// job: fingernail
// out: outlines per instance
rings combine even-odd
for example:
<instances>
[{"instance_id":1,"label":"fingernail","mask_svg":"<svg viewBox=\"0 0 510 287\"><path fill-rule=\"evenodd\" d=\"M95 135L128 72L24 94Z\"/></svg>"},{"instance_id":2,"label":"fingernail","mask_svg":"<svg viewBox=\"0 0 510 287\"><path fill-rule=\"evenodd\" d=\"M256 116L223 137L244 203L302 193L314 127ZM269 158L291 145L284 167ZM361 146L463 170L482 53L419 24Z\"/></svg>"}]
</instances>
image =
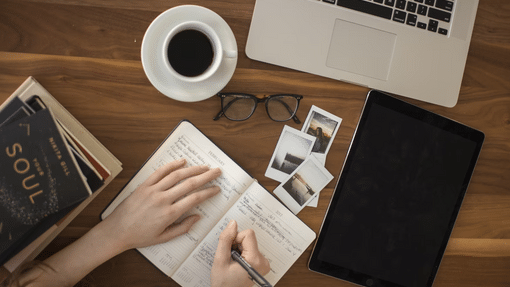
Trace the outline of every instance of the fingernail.
<instances>
[{"instance_id":1,"label":"fingernail","mask_svg":"<svg viewBox=\"0 0 510 287\"><path fill-rule=\"evenodd\" d=\"M218 175L222 173L222 170L218 167L213 169L215 174L219 174Z\"/></svg>"}]
</instances>

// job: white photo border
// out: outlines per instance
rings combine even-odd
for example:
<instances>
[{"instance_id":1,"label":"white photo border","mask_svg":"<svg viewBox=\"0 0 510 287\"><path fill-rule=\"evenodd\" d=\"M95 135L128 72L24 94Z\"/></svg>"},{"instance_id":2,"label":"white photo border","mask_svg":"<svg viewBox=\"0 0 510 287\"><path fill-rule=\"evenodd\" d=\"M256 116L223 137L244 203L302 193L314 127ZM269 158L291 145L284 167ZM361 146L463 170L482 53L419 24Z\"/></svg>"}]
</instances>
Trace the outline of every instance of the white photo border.
<instances>
[{"instance_id":1,"label":"white photo border","mask_svg":"<svg viewBox=\"0 0 510 287\"><path fill-rule=\"evenodd\" d=\"M298 167L300 163L304 162L311 152L316 138L289 126L285 125L283 129L272 156L265 173L265 176L280 182L284 180ZM290 154L289 149L293 152L298 152L299 156L302 160L298 165L289 167L288 172L282 171L282 167L285 162L285 157ZM296 148L302 148L302 149L298 151Z\"/></svg>"},{"instance_id":2,"label":"white photo border","mask_svg":"<svg viewBox=\"0 0 510 287\"><path fill-rule=\"evenodd\" d=\"M330 138L324 151L325 152L315 152L312 148L312 153L316 156L319 161L325 164L326 157L329 151L339 129L343 119L314 105L312 105L305 121L301 130L303 132L315 136L314 134L309 133L310 125L317 114L330 120L336 123L334 127L331 132ZM329 131L331 128L328 127ZM320 127L323 128L325 127Z\"/></svg>"},{"instance_id":3,"label":"white photo border","mask_svg":"<svg viewBox=\"0 0 510 287\"><path fill-rule=\"evenodd\" d=\"M329 118L338 123L337 124L332 134L329 142L324 154L318 153L312 151L312 155L313 155L324 165L325 165L327 153L328 153L333 142L340 127L342 120L343 119L326 111L314 105L312 105L305 121L301 130L306 133L309 130L310 124L313 118L314 114L319 114ZM312 200L307 206L314 207L318 207L318 202L319 196L315 196L314 200Z\"/></svg>"},{"instance_id":4,"label":"white photo border","mask_svg":"<svg viewBox=\"0 0 510 287\"><path fill-rule=\"evenodd\" d=\"M305 161L274 190L274 194L295 214L299 213L303 208L307 206L310 201L312 201L333 178L333 175L313 156L309 156ZM314 190L314 194L305 201L301 203L286 190L284 186L294 180L298 180L305 184L307 188L311 188ZM298 178L304 179L306 174L307 175L317 182L304 182ZM318 173L312 175L308 172L311 169Z\"/></svg>"}]
</instances>

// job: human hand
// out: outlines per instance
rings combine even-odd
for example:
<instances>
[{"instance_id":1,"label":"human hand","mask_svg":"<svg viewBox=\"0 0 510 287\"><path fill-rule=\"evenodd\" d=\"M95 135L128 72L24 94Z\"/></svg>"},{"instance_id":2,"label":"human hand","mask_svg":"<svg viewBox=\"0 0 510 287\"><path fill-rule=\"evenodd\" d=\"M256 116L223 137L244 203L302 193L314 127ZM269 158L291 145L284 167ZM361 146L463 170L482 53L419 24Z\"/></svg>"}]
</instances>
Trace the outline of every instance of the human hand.
<instances>
[{"instance_id":1,"label":"human hand","mask_svg":"<svg viewBox=\"0 0 510 287\"><path fill-rule=\"evenodd\" d=\"M254 231L250 229L242 231L238 233L236 221L232 220L220 235L218 244L211 273L211 287L246 287L254 285L247 272L241 265L231 259L231 250L233 244L238 244L241 251L241 256L258 272L262 275L267 274L270 270L269 261L260 253Z\"/></svg>"},{"instance_id":2,"label":"human hand","mask_svg":"<svg viewBox=\"0 0 510 287\"><path fill-rule=\"evenodd\" d=\"M197 215L190 216L175 224L176 220L193 207L219 193L220 188L216 186L199 190L204 185L218 177L221 173L220 168L210 169L205 166L184 167L186 161L182 159L165 165L157 170L115 209L101 224L115 239L120 252L128 249L149 246L166 242L189 231L193 224L201 218Z\"/></svg>"}]
</instances>

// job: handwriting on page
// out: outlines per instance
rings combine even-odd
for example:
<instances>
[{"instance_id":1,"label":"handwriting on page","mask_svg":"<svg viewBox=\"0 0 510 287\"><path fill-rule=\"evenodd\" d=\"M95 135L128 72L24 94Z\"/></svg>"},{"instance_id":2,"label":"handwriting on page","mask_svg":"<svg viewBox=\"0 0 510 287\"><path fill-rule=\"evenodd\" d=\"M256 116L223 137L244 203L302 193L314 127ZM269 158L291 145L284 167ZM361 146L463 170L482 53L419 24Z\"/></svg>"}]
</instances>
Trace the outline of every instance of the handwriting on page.
<instances>
[{"instance_id":1,"label":"handwriting on page","mask_svg":"<svg viewBox=\"0 0 510 287\"><path fill-rule=\"evenodd\" d=\"M169 242L154 246L144 248L141 252L157 261L159 267L164 267L165 273L172 274L177 268L199 243L222 216L225 211L238 199L248 184L252 181L251 177L239 175L235 170L224 167L222 170L222 175L204 187L217 186L221 187L221 193L214 197L196 206L184 214L178 221L188 216L195 214L199 214L201 218L188 233L176 238ZM194 142L194 138L187 135L180 134L172 141L167 141L165 146L159 149L157 154L152 157L149 173L151 173L167 163L182 158L186 159L188 166L204 165L211 167L216 167L221 166L220 157L213 156L216 152Z\"/></svg>"},{"instance_id":2,"label":"handwriting on page","mask_svg":"<svg viewBox=\"0 0 510 287\"><path fill-rule=\"evenodd\" d=\"M308 244L290 224L286 223L285 217L280 217L284 214L278 211L277 206L268 201L262 196L256 192L246 192L236 203L209 234L175 274L174 279L178 282L184 282L194 286L208 286L198 284L199 281L204 282L209 282L210 278L210 271L212 267L220 233L225 229L231 219L235 219L238 224L238 230L253 229L256 233L258 245L261 252L269 261L271 266L271 272L265 276L271 282L276 282L288 269L302 253ZM270 197L272 196L263 191Z\"/></svg>"},{"instance_id":3,"label":"handwriting on page","mask_svg":"<svg viewBox=\"0 0 510 287\"><path fill-rule=\"evenodd\" d=\"M297 254L301 254L304 250L294 244L294 242L287 236L293 233L286 225L283 225L281 221L273 214L266 215L267 211L262 203L256 202L252 206L253 198L249 196L244 196L238 203L237 207L240 213L248 216L253 226L262 231L270 238L271 238L276 242L281 245L282 248L293 256Z\"/></svg>"},{"instance_id":4,"label":"handwriting on page","mask_svg":"<svg viewBox=\"0 0 510 287\"><path fill-rule=\"evenodd\" d=\"M181 135L172 145L167 148L165 152L168 157L160 157L158 163L153 167L153 171L169 162L183 158L187 160L189 166L197 166L204 165L212 168L220 166L220 167L224 164L222 160L211 151L206 152L194 143L185 135ZM222 190L222 196L229 200L231 196L238 197L241 193L240 189L244 187L237 185L239 184L223 174L209 185L219 186Z\"/></svg>"}]
</instances>

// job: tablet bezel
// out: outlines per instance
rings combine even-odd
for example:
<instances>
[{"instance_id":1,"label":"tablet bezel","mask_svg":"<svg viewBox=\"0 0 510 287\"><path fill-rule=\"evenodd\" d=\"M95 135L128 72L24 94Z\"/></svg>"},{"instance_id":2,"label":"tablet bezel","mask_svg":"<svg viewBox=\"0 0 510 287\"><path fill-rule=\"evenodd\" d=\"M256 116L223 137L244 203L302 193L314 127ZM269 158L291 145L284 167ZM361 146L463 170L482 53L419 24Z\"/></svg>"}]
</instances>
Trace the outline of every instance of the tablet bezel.
<instances>
[{"instance_id":1,"label":"tablet bezel","mask_svg":"<svg viewBox=\"0 0 510 287\"><path fill-rule=\"evenodd\" d=\"M476 143L476 147L472 157L457 201L439 250L436 257L432 271L425 286L431 286L433 282L441 261L458 214L481 149L484 139L484 134L479 131L452 120L423 109L385 94L378 91L372 90L368 94L356 129L352 140L343 166L335 188L309 261L308 266L310 270L343 280L362 285L371 286L404 286L375 277L368 274L359 273L344 267L331 264L318 259L318 255L321 250L325 231L331 224L331 218L345 181L344 172L349 169L353 162L352 155L356 149L371 108L374 103L411 117L462 137L471 140Z\"/></svg>"}]
</instances>

